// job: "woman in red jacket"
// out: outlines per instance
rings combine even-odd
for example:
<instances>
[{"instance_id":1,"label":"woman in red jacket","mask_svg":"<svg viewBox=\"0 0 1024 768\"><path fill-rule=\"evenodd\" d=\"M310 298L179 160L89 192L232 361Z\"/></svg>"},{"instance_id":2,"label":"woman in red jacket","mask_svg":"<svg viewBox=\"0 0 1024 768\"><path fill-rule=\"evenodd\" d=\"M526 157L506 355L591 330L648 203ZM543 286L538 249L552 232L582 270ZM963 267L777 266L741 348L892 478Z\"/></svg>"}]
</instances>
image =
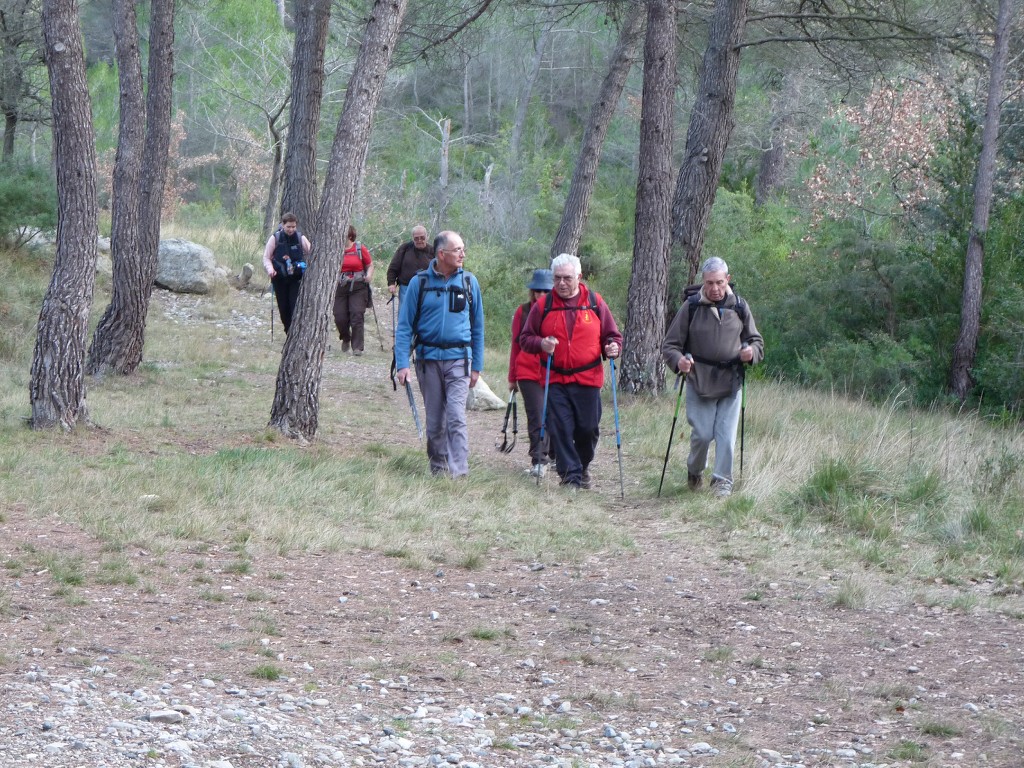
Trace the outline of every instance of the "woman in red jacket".
<instances>
[{"instance_id":1,"label":"woman in red jacket","mask_svg":"<svg viewBox=\"0 0 1024 768\"><path fill-rule=\"evenodd\" d=\"M370 282L374 269L370 253L366 247L357 242L357 233L354 227L350 225L347 232L348 244L342 259L333 306L333 315L342 345L342 352L348 352L350 347L353 354L359 357L364 352L364 314L370 302Z\"/></svg>"},{"instance_id":2,"label":"woman in red jacket","mask_svg":"<svg viewBox=\"0 0 1024 768\"><path fill-rule=\"evenodd\" d=\"M512 337L508 376L509 391L520 391L526 412L530 447L531 468L527 471L531 476L542 478L546 474L549 457L553 459L553 453L549 448L549 440L547 434L541 442L541 423L543 412L544 369L539 355L524 352L519 345L519 337L526 319L534 303L552 290L553 280L551 269L536 269L527 287L530 300L516 309L512 322Z\"/></svg>"}]
</instances>

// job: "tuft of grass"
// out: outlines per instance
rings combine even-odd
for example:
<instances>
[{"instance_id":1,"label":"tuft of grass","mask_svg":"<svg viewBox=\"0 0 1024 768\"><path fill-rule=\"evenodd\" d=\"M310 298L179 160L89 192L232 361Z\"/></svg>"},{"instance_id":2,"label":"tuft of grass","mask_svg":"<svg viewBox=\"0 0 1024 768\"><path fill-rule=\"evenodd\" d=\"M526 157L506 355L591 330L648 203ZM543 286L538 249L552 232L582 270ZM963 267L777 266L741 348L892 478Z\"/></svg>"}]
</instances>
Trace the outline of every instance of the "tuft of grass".
<instances>
[{"instance_id":1,"label":"tuft of grass","mask_svg":"<svg viewBox=\"0 0 1024 768\"><path fill-rule=\"evenodd\" d=\"M867 589L863 584L851 578L847 578L842 584L832 600L833 607L848 609L861 609L867 604Z\"/></svg>"},{"instance_id":2,"label":"tuft of grass","mask_svg":"<svg viewBox=\"0 0 1024 768\"><path fill-rule=\"evenodd\" d=\"M476 627L469 632L470 636L479 640L490 641L497 640L504 637L509 638L515 637L512 629L506 628Z\"/></svg>"},{"instance_id":3,"label":"tuft of grass","mask_svg":"<svg viewBox=\"0 0 1024 768\"><path fill-rule=\"evenodd\" d=\"M929 720L919 724L918 729L922 735L944 738L956 737L962 735L963 730L957 726L947 723Z\"/></svg>"},{"instance_id":4,"label":"tuft of grass","mask_svg":"<svg viewBox=\"0 0 1024 768\"><path fill-rule=\"evenodd\" d=\"M904 760L912 762L924 762L927 758L927 751L924 745L908 740L902 740L892 749L888 752L888 756L895 760Z\"/></svg>"},{"instance_id":5,"label":"tuft of grass","mask_svg":"<svg viewBox=\"0 0 1024 768\"><path fill-rule=\"evenodd\" d=\"M258 679L269 681L275 681L281 679L284 675L283 670L277 666L272 664L262 664L251 670L250 675Z\"/></svg>"},{"instance_id":6,"label":"tuft of grass","mask_svg":"<svg viewBox=\"0 0 1024 768\"><path fill-rule=\"evenodd\" d=\"M727 645L713 647L705 651L702 655L702 660L711 663L725 663L731 661L735 653L735 648Z\"/></svg>"}]
</instances>

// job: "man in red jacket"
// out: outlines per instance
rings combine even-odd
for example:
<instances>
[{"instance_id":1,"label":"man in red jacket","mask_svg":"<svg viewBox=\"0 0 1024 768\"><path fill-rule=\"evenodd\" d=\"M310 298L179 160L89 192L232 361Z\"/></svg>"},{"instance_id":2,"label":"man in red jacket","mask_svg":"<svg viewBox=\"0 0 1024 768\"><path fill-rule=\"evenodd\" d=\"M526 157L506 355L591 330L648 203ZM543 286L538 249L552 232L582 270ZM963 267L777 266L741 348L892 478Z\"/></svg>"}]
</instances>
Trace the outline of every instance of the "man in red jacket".
<instances>
[{"instance_id":1,"label":"man in red jacket","mask_svg":"<svg viewBox=\"0 0 1024 768\"><path fill-rule=\"evenodd\" d=\"M603 358L617 358L621 352L622 336L608 307L601 297L581 282L582 273L579 259L575 255L561 254L552 261L554 292L533 305L520 337L520 346L525 352L543 355L542 362L550 367L550 382L548 390L547 423L555 453L556 467L562 484L571 488L591 488L589 468L598 443L601 412L600 390L604 382Z\"/></svg>"}]
</instances>

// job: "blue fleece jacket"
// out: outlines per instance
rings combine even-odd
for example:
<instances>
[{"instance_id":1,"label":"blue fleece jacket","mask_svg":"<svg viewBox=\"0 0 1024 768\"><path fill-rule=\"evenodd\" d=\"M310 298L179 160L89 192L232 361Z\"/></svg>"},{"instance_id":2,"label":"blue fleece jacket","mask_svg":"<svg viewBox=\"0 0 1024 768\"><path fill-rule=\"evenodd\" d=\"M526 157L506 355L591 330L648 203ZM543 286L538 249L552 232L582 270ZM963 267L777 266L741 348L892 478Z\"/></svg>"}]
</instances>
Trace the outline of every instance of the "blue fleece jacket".
<instances>
[{"instance_id":1,"label":"blue fleece jacket","mask_svg":"<svg viewBox=\"0 0 1024 768\"><path fill-rule=\"evenodd\" d=\"M414 334L417 340L416 353L421 360L448 360L470 358L472 370L481 372L484 358L484 317L482 297L478 281L472 273L460 269L447 279L436 271L436 258L427 267L412 278L403 295L395 338L396 369L409 368L410 348ZM420 305L417 328L412 328ZM471 296L466 297L467 283Z\"/></svg>"}]
</instances>

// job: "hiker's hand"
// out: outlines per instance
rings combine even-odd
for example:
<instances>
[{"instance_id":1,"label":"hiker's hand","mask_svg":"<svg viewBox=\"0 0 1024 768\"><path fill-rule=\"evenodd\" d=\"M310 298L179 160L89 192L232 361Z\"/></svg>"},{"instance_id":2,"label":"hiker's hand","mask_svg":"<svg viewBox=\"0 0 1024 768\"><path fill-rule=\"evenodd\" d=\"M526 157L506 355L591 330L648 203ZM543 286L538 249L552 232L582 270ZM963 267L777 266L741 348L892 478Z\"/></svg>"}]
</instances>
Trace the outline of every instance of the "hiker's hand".
<instances>
[{"instance_id":1,"label":"hiker's hand","mask_svg":"<svg viewBox=\"0 0 1024 768\"><path fill-rule=\"evenodd\" d=\"M508 388L510 392L518 392L519 388L517 382L509 382L508 384Z\"/></svg>"},{"instance_id":2,"label":"hiker's hand","mask_svg":"<svg viewBox=\"0 0 1024 768\"><path fill-rule=\"evenodd\" d=\"M606 358L613 359L618 357L621 351L619 344L617 342L611 341L606 344L604 349Z\"/></svg>"},{"instance_id":3,"label":"hiker's hand","mask_svg":"<svg viewBox=\"0 0 1024 768\"><path fill-rule=\"evenodd\" d=\"M469 387L474 389L479 379L480 375L480 371L472 370L470 376L470 382Z\"/></svg>"},{"instance_id":4,"label":"hiker's hand","mask_svg":"<svg viewBox=\"0 0 1024 768\"><path fill-rule=\"evenodd\" d=\"M745 363L749 363L753 361L754 353L753 348L749 344L745 344L741 349L739 356L740 360Z\"/></svg>"},{"instance_id":5,"label":"hiker's hand","mask_svg":"<svg viewBox=\"0 0 1024 768\"><path fill-rule=\"evenodd\" d=\"M276 271L272 266L268 272L268 277L272 279L274 279L277 275Z\"/></svg>"},{"instance_id":6,"label":"hiker's hand","mask_svg":"<svg viewBox=\"0 0 1024 768\"><path fill-rule=\"evenodd\" d=\"M399 384L404 386L409 378L410 368L404 368L396 371L396 378Z\"/></svg>"},{"instance_id":7,"label":"hiker's hand","mask_svg":"<svg viewBox=\"0 0 1024 768\"><path fill-rule=\"evenodd\" d=\"M544 353L552 356L559 341L554 336L549 336L541 339L541 347Z\"/></svg>"},{"instance_id":8,"label":"hiker's hand","mask_svg":"<svg viewBox=\"0 0 1024 768\"><path fill-rule=\"evenodd\" d=\"M693 364L691 360L686 356L681 356L677 364L677 369L679 373L683 374L687 374L691 371Z\"/></svg>"},{"instance_id":9,"label":"hiker's hand","mask_svg":"<svg viewBox=\"0 0 1024 768\"><path fill-rule=\"evenodd\" d=\"M397 284L393 284L388 286L388 289L392 296L396 295L398 292L398 286Z\"/></svg>"}]
</instances>

